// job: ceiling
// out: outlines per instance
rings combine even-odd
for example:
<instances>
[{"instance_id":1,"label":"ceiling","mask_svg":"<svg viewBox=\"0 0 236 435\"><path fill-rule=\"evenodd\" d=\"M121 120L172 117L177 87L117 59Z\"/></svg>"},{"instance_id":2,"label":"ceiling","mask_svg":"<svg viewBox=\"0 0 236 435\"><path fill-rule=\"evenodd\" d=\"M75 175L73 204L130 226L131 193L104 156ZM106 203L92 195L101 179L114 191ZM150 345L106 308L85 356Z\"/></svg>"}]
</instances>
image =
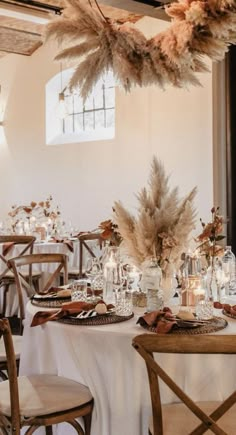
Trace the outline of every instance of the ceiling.
<instances>
[{"instance_id":1,"label":"ceiling","mask_svg":"<svg viewBox=\"0 0 236 435\"><path fill-rule=\"evenodd\" d=\"M41 46L43 42L43 35L46 23L50 19L62 10L64 4L63 0L28 0L0 0L0 57L7 55L8 53L12 53L29 56L33 54L35 50ZM167 0L161 0L161 4L158 0L98 0L104 14L113 18L126 18L132 14L136 14L140 18L145 15L157 18L168 19L162 6Z\"/></svg>"}]
</instances>

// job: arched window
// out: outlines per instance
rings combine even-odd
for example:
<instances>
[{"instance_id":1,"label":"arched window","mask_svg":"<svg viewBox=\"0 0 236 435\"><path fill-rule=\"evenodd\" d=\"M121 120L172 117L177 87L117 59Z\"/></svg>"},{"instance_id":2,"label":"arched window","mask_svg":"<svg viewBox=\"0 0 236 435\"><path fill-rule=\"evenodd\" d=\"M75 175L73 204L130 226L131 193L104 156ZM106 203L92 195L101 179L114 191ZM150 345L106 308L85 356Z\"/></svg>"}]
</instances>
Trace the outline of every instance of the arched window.
<instances>
[{"instance_id":1,"label":"arched window","mask_svg":"<svg viewBox=\"0 0 236 435\"><path fill-rule=\"evenodd\" d=\"M105 76L98 81L84 105L78 91L71 93L67 90L66 86L74 70L68 69L50 79L46 86L46 145L52 145L90 141L112 139L115 135L115 87L114 78L112 72L108 72ZM65 113L62 113L59 101L59 95L63 93L61 97L64 101Z\"/></svg>"}]
</instances>

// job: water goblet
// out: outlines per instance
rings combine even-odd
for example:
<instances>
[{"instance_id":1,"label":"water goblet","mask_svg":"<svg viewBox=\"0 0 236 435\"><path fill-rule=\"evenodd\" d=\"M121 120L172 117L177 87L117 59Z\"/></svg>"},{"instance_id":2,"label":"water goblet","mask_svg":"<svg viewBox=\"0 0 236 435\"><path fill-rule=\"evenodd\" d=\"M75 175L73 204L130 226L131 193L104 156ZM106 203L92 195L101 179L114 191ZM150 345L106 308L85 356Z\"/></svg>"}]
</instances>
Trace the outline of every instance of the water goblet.
<instances>
[{"instance_id":1,"label":"water goblet","mask_svg":"<svg viewBox=\"0 0 236 435\"><path fill-rule=\"evenodd\" d=\"M94 283L95 279L99 274L100 276L102 271L99 259L95 258L89 258L87 262L86 273L86 274L90 280L91 286L91 300L94 301L95 301L95 294Z\"/></svg>"}]
</instances>

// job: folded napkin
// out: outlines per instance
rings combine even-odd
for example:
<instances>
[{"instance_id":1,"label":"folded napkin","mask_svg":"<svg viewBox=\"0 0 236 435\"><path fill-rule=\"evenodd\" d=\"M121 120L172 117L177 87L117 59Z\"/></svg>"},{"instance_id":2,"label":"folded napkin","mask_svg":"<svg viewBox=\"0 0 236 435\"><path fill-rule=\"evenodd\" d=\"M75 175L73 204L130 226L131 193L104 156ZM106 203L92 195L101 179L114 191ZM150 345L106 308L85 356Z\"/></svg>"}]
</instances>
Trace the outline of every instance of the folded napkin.
<instances>
[{"instance_id":1,"label":"folded napkin","mask_svg":"<svg viewBox=\"0 0 236 435\"><path fill-rule=\"evenodd\" d=\"M63 239L62 237L62 239L57 237L53 237L51 240L52 242L57 243L64 243L73 254L74 250L73 243L72 241L68 239Z\"/></svg>"},{"instance_id":2,"label":"folded napkin","mask_svg":"<svg viewBox=\"0 0 236 435\"><path fill-rule=\"evenodd\" d=\"M221 304L221 303L216 301L215 303L214 301L214 308L218 309L222 309L228 313L236 317L236 305L231 306L230 304Z\"/></svg>"},{"instance_id":3,"label":"folded napkin","mask_svg":"<svg viewBox=\"0 0 236 435\"><path fill-rule=\"evenodd\" d=\"M48 291L44 292L38 292L34 297L40 296L41 297L45 296L46 297L54 296L57 297L70 297L71 295L71 289L67 287L51 287Z\"/></svg>"},{"instance_id":4,"label":"folded napkin","mask_svg":"<svg viewBox=\"0 0 236 435\"><path fill-rule=\"evenodd\" d=\"M61 308L58 310L44 311L40 311L35 314L33 318L31 323L31 327L37 326L45 323L52 320L57 320L69 315L82 313L80 312L84 311L88 311L95 308L95 304L80 301L76 301L74 302L70 302L62 304Z\"/></svg>"},{"instance_id":5,"label":"folded napkin","mask_svg":"<svg viewBox=\"0 0 236 435\"><path fill-rule=\"evenodd\" d=\"M165 307L163 310L155 311L146 314L138 319L137 323L144 327L151 326L155 332L159 334L164 334L169 333L172 329L177 323L174 317L170 308Z\"/></svg>"},{"instance_id":6,"label":"folded napkin","mask_svg":"<svg viewBox=\"0 0 236 435\"><path fill-rule=\"evenodd\" d=\"M5 256L6 256L14 245L14 242L6 242L3 244L2 251L2 255Z\"/></svg>"}]
</instances>

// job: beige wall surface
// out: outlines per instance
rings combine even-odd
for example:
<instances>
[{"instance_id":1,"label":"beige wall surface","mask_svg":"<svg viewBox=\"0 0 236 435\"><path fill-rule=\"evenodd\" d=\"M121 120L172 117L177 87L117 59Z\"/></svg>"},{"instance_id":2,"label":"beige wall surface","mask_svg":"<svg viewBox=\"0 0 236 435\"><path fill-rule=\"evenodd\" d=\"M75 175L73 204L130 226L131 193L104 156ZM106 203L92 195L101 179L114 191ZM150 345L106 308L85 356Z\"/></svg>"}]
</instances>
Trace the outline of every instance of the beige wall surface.
<instances>
[{"instance_id":1,"label":"beige wall surface","mask_svg":"<svg viewBox=\"0 0 236 435\"><path fill-rule=\"evenodd\" d=\"M53 62L53 57L56 53L55 46L49 45L41 47L32 57L9 55L0 60L0 83L2 87L2 96L6 100L5 123L5 142L0 145L0 167L1 181L0 185L1 207L0 220L5 218L12 204L23 204L43 200L51 194L61 209L63 217L80 230L89 230L95 228L100 221L111 216L113 201L120 199L134 214L137 203L135 195L147 182L151 159L154 154L163 161L167 172L171 174L170 183L174 186L178 185L182 196L196 185L198 186L196 205L200 217L208 219L213 199L212 138L212 73L201 74L202 87L190 87L186 89L176 89L169 87L164 91L156 87L136 88L129 94L125 94L120 88L116 89L116 135L114 140L99 141L51 146L46 146L45 135L45 86L48 80L60 70L59 64ZM146 18L139 23L142 29L155 34L167 24L157 20Z\"/></svg>"}]
</instances>

